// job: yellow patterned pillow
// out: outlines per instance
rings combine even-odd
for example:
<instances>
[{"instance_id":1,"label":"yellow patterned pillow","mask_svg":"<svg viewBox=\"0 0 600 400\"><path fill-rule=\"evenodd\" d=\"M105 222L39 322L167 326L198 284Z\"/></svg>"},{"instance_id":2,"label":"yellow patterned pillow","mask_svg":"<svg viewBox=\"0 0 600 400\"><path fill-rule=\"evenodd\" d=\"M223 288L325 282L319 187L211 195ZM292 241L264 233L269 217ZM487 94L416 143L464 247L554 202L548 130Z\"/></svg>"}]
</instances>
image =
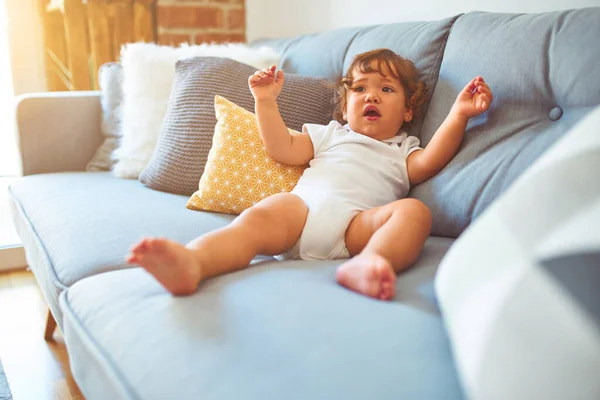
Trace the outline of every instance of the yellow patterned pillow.
<instances>
[{"instance_id":1,"label":"yellow patterned pillow","mask_svg":"<svg viewBox=\"0 0 600 400\"><path fill-rule=\"evenodd\" d=\"M276 193L291 191L307 166L291 166L279 163L270 157L262 143L258 129L255 115L218 95L215 98L215 109L217 121L212 144L204 171L199 183L199 189L189 198L186 208L194 210L203 210L234 214L238 214L265 198ZM290 134L298 133L290 129Z\"/></svg>"}]
</instances>

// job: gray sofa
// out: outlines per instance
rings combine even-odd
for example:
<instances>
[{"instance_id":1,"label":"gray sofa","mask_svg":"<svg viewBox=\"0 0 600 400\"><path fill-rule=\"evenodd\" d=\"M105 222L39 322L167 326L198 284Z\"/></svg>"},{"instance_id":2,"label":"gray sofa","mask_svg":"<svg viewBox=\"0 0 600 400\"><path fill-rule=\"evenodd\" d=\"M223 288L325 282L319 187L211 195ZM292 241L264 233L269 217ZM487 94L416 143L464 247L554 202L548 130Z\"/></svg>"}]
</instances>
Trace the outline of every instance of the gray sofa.
<instances>
[{"instance_id":1,"label":"gray sofa","mask_svg":"<svg viewBox=\"0 0 600 400\"><path fill-rule=\"evenodd\" d=\"M30 264L56 321L65 336L74 377L87 399L461 399L467 397L434 287L438 265L456 240L534 161L600 102L600 7L534 15L516 14L470 13L438 21L391 24L338 30L288 39L257 41L281 50L283 71L338 79L355 53L386 46L415 61L430 89L426 115L414 124L411 131L426 145L448 111L458 91L474 76L482 74L494 92L495 101L487 113L470 121L463 145L454 160L436 177L412 189L410 195L427 203L434 217L433 232L415 266L399 276L395 298L390 302L376 301L346 290L335 283L334 272L341 261L315 262L256 258L251 268L204 282L193 296L174 298L143 270L123 263L130 245L146 235L163 236L182 242L230 223L234 216L185 209L188 197L151 190L136 180L117 179L108 172L83 172L101 142L99 92L36 94L22 97L16 107L24 177L9 187L14 219Z\"/></svg>"}]
</instances>

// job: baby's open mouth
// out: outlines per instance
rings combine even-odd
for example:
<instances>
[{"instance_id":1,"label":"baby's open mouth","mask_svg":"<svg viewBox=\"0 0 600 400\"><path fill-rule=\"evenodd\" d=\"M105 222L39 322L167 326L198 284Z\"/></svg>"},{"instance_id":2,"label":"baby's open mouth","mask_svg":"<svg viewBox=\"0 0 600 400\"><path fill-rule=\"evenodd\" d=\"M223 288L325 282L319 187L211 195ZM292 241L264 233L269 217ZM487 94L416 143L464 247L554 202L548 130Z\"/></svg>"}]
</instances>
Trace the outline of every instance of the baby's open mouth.
<instances>
[{"instance_id":1,"label":"baby's open mouth","mask_svg":"<svg viewBox=\"0 0 600 400\"><path fill-rule=\"evenodd\" d=\"M378 110L375 106L369 106L365 108L363 116L366 117L373 117L371 118L377 117L381 117L381 115Z\"/></svg>"}]
</instances>

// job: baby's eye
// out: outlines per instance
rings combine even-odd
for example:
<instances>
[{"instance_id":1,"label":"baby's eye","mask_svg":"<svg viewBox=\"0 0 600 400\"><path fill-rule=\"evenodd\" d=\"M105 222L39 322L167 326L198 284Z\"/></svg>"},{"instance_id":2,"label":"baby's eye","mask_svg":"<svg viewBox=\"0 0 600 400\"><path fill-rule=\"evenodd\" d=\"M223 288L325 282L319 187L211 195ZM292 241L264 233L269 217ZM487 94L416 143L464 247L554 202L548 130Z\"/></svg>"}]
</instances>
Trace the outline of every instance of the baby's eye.
<instances>
[{"instance_id":1,"label":"baby's eye","mask_svg":"<svg viewBox=\"0 0 600 400\"><path fill-rule=\"evenodd\" d=\"M360 86L356 86L358 87L354 87L352 90L355 92L360 92L364 91L364 87Z\"/></svg>"},{"instance_id":2,"label":"baby's eye","mask_svg":"<svg viewBox=\"0 0 600 400\"><path fill-rule=\"evenodd\" d=\"M383 90L383 92L393 93L394 91L395 90L391 87L385 87L381 90Z\"/></svg>"}]
</instances>

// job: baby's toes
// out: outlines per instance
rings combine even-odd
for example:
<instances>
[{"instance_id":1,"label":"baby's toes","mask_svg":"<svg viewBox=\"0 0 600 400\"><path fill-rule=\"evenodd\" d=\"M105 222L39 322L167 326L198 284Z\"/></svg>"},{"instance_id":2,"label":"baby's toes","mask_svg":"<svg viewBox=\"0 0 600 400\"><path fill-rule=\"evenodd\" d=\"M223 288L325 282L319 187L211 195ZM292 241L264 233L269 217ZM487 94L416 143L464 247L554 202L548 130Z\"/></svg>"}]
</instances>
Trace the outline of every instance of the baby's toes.
<instances>
[{"instance_id":1,"label":"baby's toes","mask_svg":"<svg viewBox=\"0 0 600 400\"><path fill-rule=\"evenodd\" d=\"M388 281L384 280L381 286L380 299L384 300L388 300L392 298L393 298L395 289L393 282Z\"/></svg>"},{"instance_id":2,"label":"baby's toes","mask_svg":"<svg viewBox=\"0 0 600 400\"><path fill-rule=\"evenodd\" d=\"M145 238L141 241L140 246L140 250L144 251L148 251L152 247L154 242L156 239L154 238Z\"/></svg>"},{"instance_id":3,"label":"baby's toes","mask_svg":"<svg viewBox=\"0 0 600 400\"><path fill-rule=\"evenodd\" d=\"M379 264L379 270L381 286L380 298L387 300L392 298L395 293L395 287L396 277L395 273L389 264L385 263Z\"/></svg>"},{"instance_id":4,"label":"baby's toes","mask_svg":"<svg viewBox=\"0 0 600 400\"><path fill-rule=\"evenodd\" d=\"M164 238L149 238L147 242L147 247L149 251L156 252L161 252L165 250L166 246L166 242Z\"/></svg>"},{"instance_id":5,"label":"baby's toes","mask_svg":"<svg viewBox=\"0 0 600 400\"><path fill-rule=\"evenodd\" d=\"M131 251L132 254L137 255L135 254L140 254L147 250L147 244L144 239L142 241L132 247L130 251Z\"/></svg>"}]
</instances>

